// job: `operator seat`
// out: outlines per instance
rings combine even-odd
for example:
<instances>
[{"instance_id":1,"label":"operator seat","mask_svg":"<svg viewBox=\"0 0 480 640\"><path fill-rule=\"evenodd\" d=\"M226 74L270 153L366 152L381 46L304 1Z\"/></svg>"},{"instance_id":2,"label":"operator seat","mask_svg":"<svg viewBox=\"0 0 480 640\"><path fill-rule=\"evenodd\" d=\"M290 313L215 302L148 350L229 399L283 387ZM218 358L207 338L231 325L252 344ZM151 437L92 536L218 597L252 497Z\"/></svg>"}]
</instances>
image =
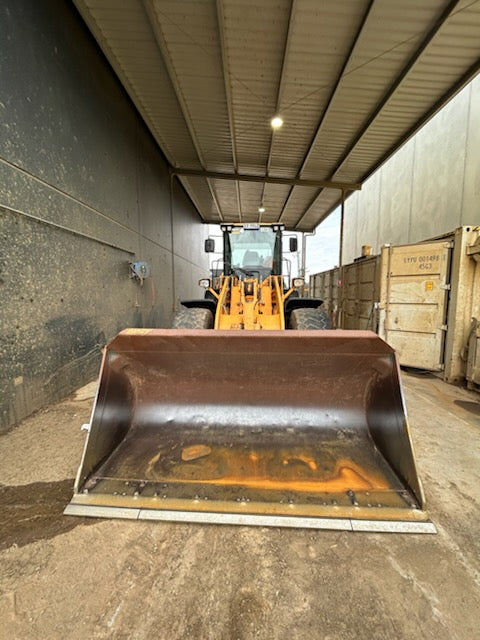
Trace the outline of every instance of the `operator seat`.
<instances>
[{"instance_id":1,"label":"operator seat","mask_svg":"<svg viewBox=\"0 0 480 640\"><path fill-rule=\"evenodd\" d=\"M257 266L260 265L260 258L258 252L249 250L247 250L244 255L243 262L243 267Z\"/></svg>"}]
</instances>

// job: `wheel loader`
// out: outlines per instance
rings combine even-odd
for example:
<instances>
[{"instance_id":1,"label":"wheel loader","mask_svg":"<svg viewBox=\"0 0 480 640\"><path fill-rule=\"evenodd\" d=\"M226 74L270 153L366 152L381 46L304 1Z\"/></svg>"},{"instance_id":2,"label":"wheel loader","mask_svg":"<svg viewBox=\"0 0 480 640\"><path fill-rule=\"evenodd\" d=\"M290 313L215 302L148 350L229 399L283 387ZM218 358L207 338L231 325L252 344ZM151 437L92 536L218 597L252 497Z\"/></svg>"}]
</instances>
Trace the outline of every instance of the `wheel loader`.
<instances>
[{"instance_id":1,"label":"wheel loader","mask_svg":"<svg viewBox=\"0 0 480 640\"><path fill-rule=\"evenodd\" d=\"M244 225L222 225L223 237L223 268L212 268L212 279L201 279L199 284L206 288L205 299L199 300L182 301L183 309L174 316L173 328L186 329L250 330L319 329L331 328L331 322L325 311L321 310L322 300L299 297L298 289L304 286L303 278L291 278L291 263L283 258L283 225ZM289 253L297 252L297 236L289 236ZM205 251L212 253L215 248L214 239L208 238L205 242Z\"/></svg>"},{"instance_id":2,"label":"wheel loader","mask_svg":"<svg viewBox=\"0 0 480 640\"><path fill-rule=\"evenodd\" d=\"M399 366L393 349L372 332L333 330L319 299L302 297L303 278L292 278L283 250L296 251L296 237L287 238L281 225L231 225L223 225L223 259L213 263L211 276L200 281L205 297L183 301L170 329L125 329L104 350L97 393L72 500L64 512L69 515L362 531L434 533L436 528L428 519L422 487L417 473L401 386ZM215 250L213 237L204 243L207 253Z\"/></svg>"}]
</instances>

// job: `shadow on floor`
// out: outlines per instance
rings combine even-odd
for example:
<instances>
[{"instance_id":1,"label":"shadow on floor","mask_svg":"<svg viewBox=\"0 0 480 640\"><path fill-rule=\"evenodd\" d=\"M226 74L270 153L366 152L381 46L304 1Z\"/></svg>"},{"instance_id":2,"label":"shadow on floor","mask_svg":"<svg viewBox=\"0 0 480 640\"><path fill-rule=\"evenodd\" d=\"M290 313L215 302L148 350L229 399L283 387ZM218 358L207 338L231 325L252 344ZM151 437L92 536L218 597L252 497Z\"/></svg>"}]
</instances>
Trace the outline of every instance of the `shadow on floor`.
<instances>
[{"instance_id":1,"label":"shadow on floor","mask_svg":"<svg viewBox=\"0 0 480 640\"><path fill-rule=\"evenodd\" d=\"M96 524L94 519L63 516L63 510L73 494L73 479L67 479L58 482L36 483L13 486L0 485L0 550L7 548L15 544L19 547L24 546L39 540L49 539L66 532L79 525Z\"/></svg>"},{"instance_id":2,"label":"shadow on floor","mask_svg":"<svg viewBox=\"0 0 480 640\"><path fill-rule=\"evenodd\" d=\"M435 378L439 375L433 372L421 369L414 368L402 365L400 366L401 370L409 375L416 377L423 378Z\"/></svg>"},{"instance_id":3,"label":"shadow on floor","mask_svg":"<svg viewBox=\"0 0 480 640\"><path fill-rule=\"evenodd\" d=\"M454 403L458 406L475 415L476 415L480 416L480 402L473 401L455 400Z\"/></svg>"}]
</instances>

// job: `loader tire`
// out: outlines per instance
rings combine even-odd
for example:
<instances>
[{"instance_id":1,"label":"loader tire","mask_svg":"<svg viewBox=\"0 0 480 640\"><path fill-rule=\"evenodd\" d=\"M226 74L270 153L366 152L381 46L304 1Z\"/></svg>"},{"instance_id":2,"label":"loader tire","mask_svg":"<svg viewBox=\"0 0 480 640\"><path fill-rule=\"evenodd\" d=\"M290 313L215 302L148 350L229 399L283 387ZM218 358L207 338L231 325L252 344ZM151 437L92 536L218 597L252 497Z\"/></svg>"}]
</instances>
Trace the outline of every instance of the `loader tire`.
<instances>
[{"instance_id":1,"label":"loader tire","mask_svg":"<svg viewBox=\"0 0 480 640\"><path fill-rule=\"evenodd\" d=\"M201 308L182 308L181 310L175 313L173 321L172 327L176 329L209 329L213 328L213 316L210 310Z\"/></svg>"},{"instance_id":2,"label":"loader tire","mask_svg":"<svg viewBox=\"0 0 480 640\"><path fill-rule=\"evenodd\" d=\"M324 310L311 308L300 308L292 311L290 317L289 328L296 330L321 330L332 329L332 323L330 318Z\"/></svg>"}]
</instances>

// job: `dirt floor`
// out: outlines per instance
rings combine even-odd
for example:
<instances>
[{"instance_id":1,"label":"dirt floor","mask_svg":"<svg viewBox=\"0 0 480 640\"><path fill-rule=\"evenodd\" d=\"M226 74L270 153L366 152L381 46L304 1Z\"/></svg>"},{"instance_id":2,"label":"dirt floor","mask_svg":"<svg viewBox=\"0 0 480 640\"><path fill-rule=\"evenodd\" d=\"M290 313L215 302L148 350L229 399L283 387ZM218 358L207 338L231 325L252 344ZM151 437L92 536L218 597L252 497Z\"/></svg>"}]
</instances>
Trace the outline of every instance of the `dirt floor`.
<instances>
[{"instance_id":1,"label":"dirt floor","mask_svg":"<svg viewBox=\"0 0 480 640\"><path fill-rule=\"evenodd\" d=\"M400 639L471 640L480 636L480 396L446 384L432 377L404 373L404 384L420 474L424 484L430 514L438 529L438 535L380 534L122 521L109 521L62 516L62 511L71 496L73 480L80 458L85 434L79 427L88 420L95 386L90 384L68 400L38 413L0 439L0 639L196 639L297 639L350 640Z\"/></svg>"}]
</instances>

